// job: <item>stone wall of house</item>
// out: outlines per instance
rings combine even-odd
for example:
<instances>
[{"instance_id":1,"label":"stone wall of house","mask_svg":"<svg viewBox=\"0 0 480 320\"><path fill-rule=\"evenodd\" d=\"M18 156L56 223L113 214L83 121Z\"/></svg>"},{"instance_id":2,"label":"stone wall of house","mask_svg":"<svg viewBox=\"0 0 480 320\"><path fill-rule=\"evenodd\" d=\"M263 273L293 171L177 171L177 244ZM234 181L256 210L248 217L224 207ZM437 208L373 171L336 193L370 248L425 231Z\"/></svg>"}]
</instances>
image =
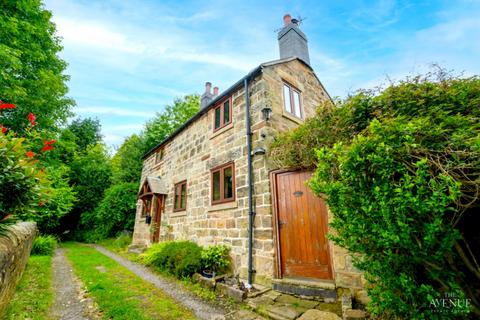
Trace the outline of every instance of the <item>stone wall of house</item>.
<instances>
[{"instance_id":1,"label":"stone wall of house","mask_svg":"<svg viewBox=\"0 0 480 320\"><path fill-rule=\"evenodd\" d=\"M0 237L0 316L3 314L13 295L17 284L24 270L29 257L32 244L37 232L36 224L32 222L24 222L11 226L5 235Z\"/></svg>"},{"instance_id":2,"label":"stone wall of house","mask_svg":"<svg viewBox=\"0 0 480 320\"><path fill-rule=\"evenodd\" d=\"M213 109L205 114L164 146L164 159L156 165L154 154L145 160L142 175L142 181L147 176L159 176L168 188L165 210L160 228L162 240L183 239L191 240L205 246L221 243L231 245L235 271L243 278L247 278L248 234L248 199L244 88L240 87L233 94L233 120L231 124L217 132L213 133ZM251 105L252 141L252 148L261 147L267 148L269 143L278 133L295 128L304 121L284 112L283 101L283 82L286 81L301 91L301 102L304 113L307 118L315 115L317 106L329 97L312 70L296 59L288 62L265 67L262 74L252 81L249 88ZM255 282L269 284L274 275L275 258L270 177L270 172L278 168L263 155L253 157L254 198L256 215L254 226L254 256ZM211 189L211 169L231 161L235 163L236 201L223 204L211 205L210 195ZM341 249L331 244L330 248L338 286L344 286L359 291L363 282L359 272L351 266L351 257ZM150 245L150 228L141 214L142 205L139 200L133 241L134 245ZM173 212L174 184L187 179L187 207L185 211ZM273 109L272 117L268 121L264 120L261 110L267 106Z\"/></svg>"}]
</instances>

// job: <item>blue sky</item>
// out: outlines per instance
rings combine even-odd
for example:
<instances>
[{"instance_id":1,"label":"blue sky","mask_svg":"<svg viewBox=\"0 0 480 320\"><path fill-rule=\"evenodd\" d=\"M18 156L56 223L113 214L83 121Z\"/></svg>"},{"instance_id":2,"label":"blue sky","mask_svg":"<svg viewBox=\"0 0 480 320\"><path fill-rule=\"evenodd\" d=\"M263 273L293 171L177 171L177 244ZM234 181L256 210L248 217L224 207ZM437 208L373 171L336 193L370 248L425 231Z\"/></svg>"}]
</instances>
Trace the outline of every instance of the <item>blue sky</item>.
<instances>
[{"instance_id":1,"label":"blue sky","mask_svg":"<svg viewBox=\"0 0 480 320\"><path fill-rule=\"evenodd\" d=\"M70 96L77 101L76 114L83 117L97 117L102 122L102 132L107 145L117 146L129 135L140 132L145 122L175 98L190 93L201 93L205 82L210 81L222 91L260 63L279 58L276 32L282 25L282 17L286 13L305 18L301 27L309 39L311 64L331 96L344 97L360 88L370 88L384 83L386 78L396 79L427 70L431 63L437 63L458 73L463 72L467 75L480 74L480 0L436 1L252 1L181 1L45 0L45 7L53 12L53 20L57 25L57 32L63 39L64 50L60 56L70 64L66 72L72 77L69 83Z\"/></svg>"}]
</instances>

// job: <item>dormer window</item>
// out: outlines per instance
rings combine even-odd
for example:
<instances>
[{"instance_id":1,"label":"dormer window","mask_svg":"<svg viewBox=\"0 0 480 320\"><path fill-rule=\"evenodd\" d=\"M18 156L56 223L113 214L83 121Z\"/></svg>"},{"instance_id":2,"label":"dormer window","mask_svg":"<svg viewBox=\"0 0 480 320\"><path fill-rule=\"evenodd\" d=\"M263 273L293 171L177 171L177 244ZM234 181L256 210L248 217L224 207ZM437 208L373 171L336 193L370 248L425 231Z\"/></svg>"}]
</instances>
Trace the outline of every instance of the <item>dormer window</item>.
<instances>
[{"instance_id":1,"label":"dormer window","mask_svg":"<svg viewBox=\"0 0 480 320\"><path fill-rule=\"evenodd\" d=\"M300 91L295 88L289 84L284 82L283 86L283 90L284 106L285 111L293 115L298 118L303 119L303 113L302 115L300 96Z\"/></svg>"},{"instance_id":2,"label":"dormer window","mask_svg":"<svg viewBox=\"0 0 480 320\"><path fill-rule=\"evenodd\" d=\"M232 101L231 97L229 97L225 100L224 100L220 103L214 108L214 131L218 130L224 127L232 122Z\"/></svg>"}]
</instances>

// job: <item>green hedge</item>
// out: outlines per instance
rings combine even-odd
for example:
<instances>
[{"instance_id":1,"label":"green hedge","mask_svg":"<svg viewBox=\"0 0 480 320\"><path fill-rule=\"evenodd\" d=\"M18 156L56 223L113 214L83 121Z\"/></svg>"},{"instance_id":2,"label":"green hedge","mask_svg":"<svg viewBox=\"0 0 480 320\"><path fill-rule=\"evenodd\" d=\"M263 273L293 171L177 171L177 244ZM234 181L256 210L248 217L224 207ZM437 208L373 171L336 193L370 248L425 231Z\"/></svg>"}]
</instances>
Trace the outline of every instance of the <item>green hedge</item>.
<instances>
[{"instance_id":1,"label":"green hedge","mask_svg":"<svg viewBox=\"0 0 480 320\"><path fill-rule=\"evenodd\" d=\"M145 253L143 258L146 265L154 266L160 270L170 273L180 278L188 277L197 272L200 272L202 268L201 257L202 251L203 249L195 243L188 241L175 241L171 242L167 242L155 245L150 248Z\"/></svg>"},{"instance_id":2,"label":"green hedge","mask_svg":"<svg viewBox=\"0 0 480 320\"><path fill-rule=\"evenodd\" d=\"M204 249L195 243L190 241L171 241L152 245L141 257L142 262L147 265L155 267L162 271L167 272L181 278L189 277L196 273L206 270L213 271L217 273L224 273L229 271L231 265L229 253L230 249L225 245L215 245Z\"/></svg>"}]
</instances>

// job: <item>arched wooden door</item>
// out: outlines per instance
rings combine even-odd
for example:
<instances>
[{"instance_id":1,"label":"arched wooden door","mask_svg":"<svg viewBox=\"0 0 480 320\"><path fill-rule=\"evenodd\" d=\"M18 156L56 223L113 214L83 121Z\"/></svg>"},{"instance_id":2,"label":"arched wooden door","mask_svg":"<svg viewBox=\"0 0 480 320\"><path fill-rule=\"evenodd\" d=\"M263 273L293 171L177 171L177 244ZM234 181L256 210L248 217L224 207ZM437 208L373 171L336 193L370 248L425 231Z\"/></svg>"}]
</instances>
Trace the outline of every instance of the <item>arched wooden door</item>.
<instances>
[{"instance_id":1,"label":"arched wooden door","mask_svg":"<svg viewBox=\"0 0 480 320\"><path fill-rule=\"evenodd\" d=\"M272 174L273 179L276 220L278 276L282 277L332 279L332 271L329 246L326 236L328 229L328 212L323 200L315 196L305 183L311 176L310 172L293 171L295 172L281 172Z\"/></svg>"}]
</instances>

